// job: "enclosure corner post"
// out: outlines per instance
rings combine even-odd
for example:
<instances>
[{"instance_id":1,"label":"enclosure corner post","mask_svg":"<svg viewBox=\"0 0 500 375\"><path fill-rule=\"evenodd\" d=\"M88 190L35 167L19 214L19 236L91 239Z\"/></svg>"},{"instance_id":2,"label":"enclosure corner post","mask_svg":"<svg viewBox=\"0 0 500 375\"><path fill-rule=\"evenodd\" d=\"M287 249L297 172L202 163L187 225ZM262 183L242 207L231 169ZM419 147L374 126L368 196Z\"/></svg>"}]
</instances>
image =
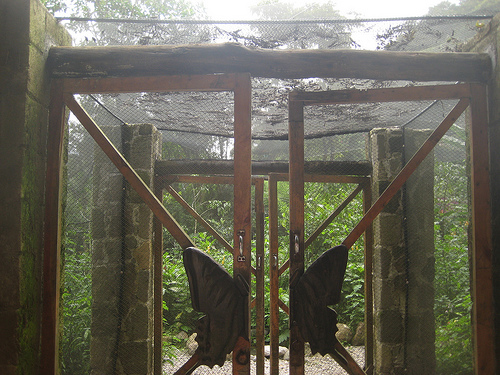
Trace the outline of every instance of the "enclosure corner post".
<instances>
[{"instance_id":1,"label":"enclosure corner post","mask_svg":"<svg viewBox=\"0 0 500 375\"><path fill-rule=\"evenodd\" d=\"M63 178L62 171L64 134L65 128L64 124L65 110L61 83L53 80L52 84L49 115L49 128L48 132L46 181L45 196L44 245L43 274L43 287L42 294L43 304L41 342L41 373L45 375L52 375L59 372L59 314L60 290L60 262L62 219L62 182Z\"/></svg>"},{"instance_id":2,"label":"enclosure corner post","mask_svg":"<svg viewBox=\"0 0 500 375\"><path fill-rule=\"evenodd\" d=\"M497 374L497 359L495 353L494 309L493 300L493 279L491 213L490 181L489 174L490 166L488 138L488 115L486 85L472 84L471 89L470 116L470 148L471 170L472 220L472 244L473 248L472 261L473 285L472 284L474 347L474 369L476 374Z\"/></svg>"}]
</instances>

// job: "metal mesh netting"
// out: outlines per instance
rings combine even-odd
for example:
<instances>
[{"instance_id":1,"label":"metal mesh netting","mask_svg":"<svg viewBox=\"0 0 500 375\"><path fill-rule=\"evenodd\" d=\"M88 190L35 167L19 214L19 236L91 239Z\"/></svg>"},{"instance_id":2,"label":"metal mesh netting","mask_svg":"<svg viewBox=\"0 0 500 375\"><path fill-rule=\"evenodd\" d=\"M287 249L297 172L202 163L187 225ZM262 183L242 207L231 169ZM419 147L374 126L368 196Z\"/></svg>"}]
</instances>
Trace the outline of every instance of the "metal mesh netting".
<instances>
[{"instance_id":1,"label":"metal mesh netting","mask_svg":"<svg viewBox=\"0 0 500 375\"><path fill-rule=\"evenodd\" d=\"M415 17L384 19L287 20L267 21L208 21L186 20L103 20L60 18L72 32L75 44L92 45L169 45L234 42L261 48L320 48L333 49L340 48L385 49L419 51L428 50L445 52L457 50L461 44L471 38L499 9L489 9L485 15Z\"/></svg>"},{"instance_id":2,"label":"metal mesh netting","mask_svg":"<svg viewBox=\"0 0 500 375\"><path fill-rule=\"evenodd\" d=\"M367 350L375 352L375 357L391 352L392 367L416 370L435 365L436 373L472 373L468 255L468 209L465 120L461 118L450 130L398 198L383 214L375 230L373 290L375 343L343 341L362 364ZM112 373L151 373L153 368L152 325L153 303L152 277L153 216L79 123L70 119L65 217L62 366L65 374ZM213 23L207 22L137 23L71 21L76 38L85 44L111 45L215 43L233 41L263 48L378 48L412 51L454 51L477 32L485 18L426 19L422 20L286 22ZM233 159L233 93L193 93L81 94L79 101L146 181L153 182L155 159L198 160ZM437 127L455 103L449 101L328 105L305 108L305 161L348 161L372 164L374 171L372 186L376 193L388 182L375 174L374 154L383 148L372 139L386 137L387 159L379 164L393 172L405 164L429 131ZM338 89L417 85L413 82L385 82L339 79L283 80L252 78L252 159L256 161L288 161L288 93L293 90L314 91ZM173 373L192 353L194 325L199 315L192 309L179 247L164 229L163 234L164 374ZM178 181L170 185L227 240L232 243L233 188L230 184ZM340 323L347 325L353 334L365 321L364 241L359 240L351 250L340 304L336 307ZM356 187L355 183L325 182L305 182L306 232L309 236ZM328 248L340 244L363 214L361 193L306 249L306 267ZM164 203L191 237L231 273L232 255L168 194L163 192ZM289 213L288 182L278 182L278 202L280 263L287 259ZM330 357L306 357L306 373L345 374ZM288 346L287 315L280 310L280 345ZM288 296L288 271L279 278L279 296L286 304ZM194 374L223 374L232 371L229 360L222 369L201 367ZM280 359L280 374L288 373L288 361ZM266 338L268 342L269 321L266 315ZM347 175L358 175L354 167ZM256 371L252 357L252 374Z\"/></svg>"}]
</instances>

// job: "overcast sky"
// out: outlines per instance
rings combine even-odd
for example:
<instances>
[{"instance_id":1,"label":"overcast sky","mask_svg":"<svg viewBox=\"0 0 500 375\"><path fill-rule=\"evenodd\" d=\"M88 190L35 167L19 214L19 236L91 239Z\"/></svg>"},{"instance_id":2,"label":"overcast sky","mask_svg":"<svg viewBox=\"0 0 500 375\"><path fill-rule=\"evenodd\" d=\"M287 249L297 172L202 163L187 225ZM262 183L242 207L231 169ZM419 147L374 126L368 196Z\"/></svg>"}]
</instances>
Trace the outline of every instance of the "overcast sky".
<instances>
[{"instance_id":1,"label":"overcast sky","mask_svg":"<svg viewBox=\"0 0 500 375\"><path fill-rule=\"evenodd\" d=\"M441 2L443 0L346 0L336 1L336 7L344 17L351 18L375 18L424 16L429 8ZM215 20L248 20L252 18L252 14L249 10L250 6L257 4L260 0L200 0L204 5L210 17ZM308 2L315 2L320 3L324 0L313 0L309 1L301 0L288 0L301 6ZM458 4L459 0L449 0L451 3Z\"/></svg>"}]
</instances>

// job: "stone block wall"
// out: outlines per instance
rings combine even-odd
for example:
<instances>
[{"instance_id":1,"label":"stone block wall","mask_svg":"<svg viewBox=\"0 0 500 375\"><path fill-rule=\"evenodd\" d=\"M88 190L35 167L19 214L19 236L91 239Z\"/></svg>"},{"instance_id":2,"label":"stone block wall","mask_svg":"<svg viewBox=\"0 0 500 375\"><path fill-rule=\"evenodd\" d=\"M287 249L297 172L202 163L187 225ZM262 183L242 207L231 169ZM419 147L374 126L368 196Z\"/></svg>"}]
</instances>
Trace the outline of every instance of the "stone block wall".
<instances>
[{"instance_id":1,"label":"stone block wall","mask_svg":"<svg viewBox=\"0 0 500 375\"><path fill-rule=\"evenodd\" d=\"M435 370L434 350L433 281L433 177L433 157L426 160L408 182L406 195L401 189L390 201L374 222L373 286L374 304L374 356L375 374L432 374ZM369 137L369 154L373 167L372 188L374 200L378 198L403 167L406 157L405 152L413 153L429 133L397 128L380 128L371 130ZM422 338L423 333L429 333L430 337ZM429 354L429 359L421 357ZM429 293L423 298L423 292Z\"/></svg>"},{"instance_id":2,"label":"stone block wall","mask_svg":"<svg viewBox=\"0 0 500 375\"><path fill-rule=\"evenodd\" d=\"M0 374L35 374L39 373L42 267L44 198L49 92L50 81L45 70L45 64L50 46L56 45L71 45L70 36L46 10L38 0L1 0L0 5L0 123L0 164L2 180L0 187L0 271Z\"/></svg>"},{"instance_id":3,"label":"stone block wall","mask_svg":"<svg viewBox=\"0 0 500 375\"><path fill-rule=\"evenodd\" d=\"M96 157L94 173L94 187L93 232L94 236L93 259L93 293L91 338L91 362L92 374L148 374L152 373L153 357L153 277L152 236L153 214L133 189L125 182L118 171L104 155L101 150L96 150ZM122 145L123 154L149 187L153 184L155 159L161 154L161 135L152 125L142 124L108 128L103 129L115 145Z\"/></svg>"}]
</instances>

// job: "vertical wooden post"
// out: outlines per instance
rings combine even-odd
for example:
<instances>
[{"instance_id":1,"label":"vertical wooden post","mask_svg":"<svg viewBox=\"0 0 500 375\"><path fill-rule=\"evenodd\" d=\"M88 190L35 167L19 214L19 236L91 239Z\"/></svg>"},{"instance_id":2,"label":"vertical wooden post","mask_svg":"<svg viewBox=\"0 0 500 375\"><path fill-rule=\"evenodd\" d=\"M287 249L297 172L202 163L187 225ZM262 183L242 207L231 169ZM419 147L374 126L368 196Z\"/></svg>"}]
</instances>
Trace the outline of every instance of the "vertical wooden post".
<instances>
[{"instance_id":1,"label":"vertical wooden post","mask_svg":"<svg viewBox=\"0 0 500 375\"><path fill-rule=\"evenodd\" d=\"M256 375L264 375L264 356L265 334L265 321L264 317L265 313L264 308L264 253L265 223L264 212L264 178L259 178L255 180L255 202L256 224L256 276L256 358L257 356L256 371Z\"/></svg>"},{"instance_id":2,"label":"vertical wooden post","mask_svg":"<svg viewBox=\"0 0 500 375\"><path fill-rule=\"evenodd\" d=\"M279 360L278 356L279 348L279 296L278 292L279 284L279 261L278 250L279 246L278 231L277 176L270 173L268 182L269 200L269 245L270 289L270 365L270 375L278 375L279 371Z\"/></svg>"},{"instance_id":3,"label":"vertical wooden post","mask_svg":"<svg viewBox=\"0 0 500 375\"><path fill-rule=\"evenodd\" d=\"M290 375L304 375L304 342L299 330L295 317L293 291L295 284L302 275L304 271L304 135L303 102L295 101L289 101L289 177L290 199L290 246L289 250L290 268L290 312L289 316L290 334Z\"/></svg>"},{"instance_id":4,"label":"vertical wooden post","mask_svg":"<svg viewBox=\"0 0 500 375\"><path fill-rule=\"evenodd\" d=\"M373 325L374 321L373 312L373 242L373 226L371 225L367 227L364 233L364 270L365 284L364 288L365 294L365 372L369 375L373 374L374 348L374 334ZM363 208L365 214L371 206L372 202L372 193L370 183L369 183L364 186L363 193Z\"/></svg>"},{"instance_id":5,"label":"vertical wooden post","mask_svg":"<svg viewBox=\"0 0 500 375\"><path fill-rule=\"evenodd\" d=\"M58 332L59 322L60 280L60 262L62 219L61 201L62 191L62 168L65 121L65 108L63 98L62 85L60 81L52 81L49 115L49 119L45 201L44 246L42 300L43 298L41 340L41 375L53 375L59 373L59 336Z\"/></svg>"},{"instance_id":6,"label":"vertical wooden post","mask_svg":"<svg viewBox=\"0 0 500 375\"><path fill-rule=\"evenodd\" d=\"M154 281L153 289L154 291L154 365L153 370L155 375L162 375L162 364L163 314L163 230L163 226L160 220L155 215L154 220L153 229L154 233L153 242ZM155 178L154 183L154 188L155 194L159 201L163 203L163 186L161 178Z\"/></svg>"},{"instance_id":7,"label":"vertical wooden post","mask_svg":"<svg viewBox=\"0 0 500 375\"><path fill-rule=\"evenodd\" d=\"M494 342L494 318L492 268L492 244L489 170L488 135L487 94L485 85L471 84L470 120L470 135L472 214L472 235L473 253L472 257L473 275L473 286L472 290L473 304L474 359L475 374L496 374L496 362Z\"/></svg>"},{"instance_id":8,"label":"vertical wooden post","mask_svg":"<svg viewBox=\"0 0 500 375\"><path fill-rule=\"evenodd\" d=\"M251 82L249 74L237 74L234 92L234 215L234 238L233 271L235 279L240 274L250 287L251 266L251 151ZM248 340L243 347L236 348L233 352L233 374L245 375L250 373L250 345ZM249 293L245 315L246 322L245 333L250 340L250 293Z\"/></svg>"}]
</instances>

